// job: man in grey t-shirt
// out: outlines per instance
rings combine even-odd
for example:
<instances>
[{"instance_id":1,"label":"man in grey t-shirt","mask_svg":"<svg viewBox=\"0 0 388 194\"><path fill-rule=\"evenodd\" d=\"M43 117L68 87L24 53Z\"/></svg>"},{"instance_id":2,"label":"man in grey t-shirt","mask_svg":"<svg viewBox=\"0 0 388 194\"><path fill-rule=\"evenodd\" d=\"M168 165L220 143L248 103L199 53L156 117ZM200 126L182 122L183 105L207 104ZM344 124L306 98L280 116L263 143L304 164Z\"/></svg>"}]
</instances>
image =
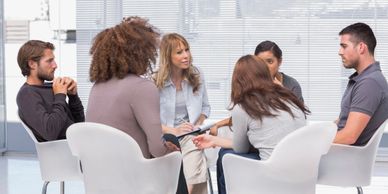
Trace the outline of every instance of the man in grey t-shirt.
<instances>
[{"instance_id":1,"label":"man in grey t-shirt","mask_svg":"<svg viewBox=\"0 0 388 194\"><path fill-rule=\"evenodd\" d=\"M341 56L343 64L345 68L352 68L357 71L350 76L348 84L343 96L341 106L341 112L338 119L337 125L339 130L335 138L334 143L358 145L365 145L369 140L377 129L388 117L388 87L387 82L382 73L380 67L379 62L375 61L374 56L374 52L376 44L376 39L371 29L367 24L361 23L355 23L345 28L339 33L340 37L340 46L339 55Z\"/></svg>"}]
</instances>

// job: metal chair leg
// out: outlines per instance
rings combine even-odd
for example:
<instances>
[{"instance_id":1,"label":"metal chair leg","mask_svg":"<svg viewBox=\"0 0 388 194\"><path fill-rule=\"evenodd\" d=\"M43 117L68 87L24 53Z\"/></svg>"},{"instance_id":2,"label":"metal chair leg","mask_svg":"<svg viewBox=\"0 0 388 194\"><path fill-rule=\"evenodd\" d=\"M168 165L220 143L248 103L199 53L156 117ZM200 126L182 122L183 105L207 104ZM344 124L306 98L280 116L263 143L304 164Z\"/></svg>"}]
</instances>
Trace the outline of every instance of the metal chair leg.
<instances>
[{"instance_id":1,"label":"metal chair leg","mask_svg":"<svg viewBox=\"0 0 388 194\"><path fill-rule=\"evenodd\" d=\"M362 187L357 187L358 194L363 194L363 192Z\"/></svg>"},{"instance_id":2,"label":"metal chair leg","mask_svg":"<svg viewBox=\"0 0 388 194\"><path fill-rule=\"evenodd\" d=\"M65 185L64 181L61 181L60 184L60 194L64 194L65 192Z\"/></svg>"},{"instance_id":3,"label":"metal chair leg","mask_svg":"<svg viewBox=\"0 0 388 194\"><path fill-rule=\"evenodd\" d=\"M209 188L210 194L214 194L212 182L210 170L208 167L207 169L209 177L209 181L208 179L209 183Z\"/></svg>"},{"instance_id":4,"label":"metal chair leg","mask_svg":"<svg viewBox=\"0 0 388 194\"><path fill-rule=\"evenodd\" d=\"M47 187L50 182L49 181L45 181L42 188L42 194L46 194L47 192Z\"/></svg>"}]
</instances>

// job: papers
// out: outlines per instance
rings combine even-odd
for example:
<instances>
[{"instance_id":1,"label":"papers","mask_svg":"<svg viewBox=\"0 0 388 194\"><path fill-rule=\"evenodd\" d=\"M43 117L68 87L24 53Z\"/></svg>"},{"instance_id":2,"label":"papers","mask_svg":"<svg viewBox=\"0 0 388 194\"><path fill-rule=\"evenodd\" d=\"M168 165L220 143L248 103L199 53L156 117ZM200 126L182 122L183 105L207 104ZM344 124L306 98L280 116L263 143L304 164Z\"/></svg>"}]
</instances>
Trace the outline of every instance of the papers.
<instances>
[{"instance_id":1,"label":"papers","mask_svg":"<svg viewBox=\"0 0 388 194\"><path fill-rule=\"evenodd\" d=\"M180 139L188 135L200 134L203 133L208 130L212 127L218 122L216 121L205 121L203 124L198 127L194 129L193 130L193 131L177 136Z\"/></svg>"}]
</instances>

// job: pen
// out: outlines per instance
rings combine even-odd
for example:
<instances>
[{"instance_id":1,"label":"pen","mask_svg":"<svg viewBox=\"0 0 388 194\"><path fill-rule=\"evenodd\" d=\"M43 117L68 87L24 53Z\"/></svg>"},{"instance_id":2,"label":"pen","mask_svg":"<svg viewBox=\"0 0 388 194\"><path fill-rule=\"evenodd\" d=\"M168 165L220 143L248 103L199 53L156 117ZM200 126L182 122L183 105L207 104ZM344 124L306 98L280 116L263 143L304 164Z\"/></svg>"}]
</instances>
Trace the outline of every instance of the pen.
<instances>
[{"instance_id":1,"label":"pen","mask_svg":"<svg viewBox=\"0 0 388 194\"><path fill-rule=\"evenodd\" d=\"M182 118L179 118L179 122L182 124L183 123L189 123L189 122Z\"/></svg>"}]
</instances>

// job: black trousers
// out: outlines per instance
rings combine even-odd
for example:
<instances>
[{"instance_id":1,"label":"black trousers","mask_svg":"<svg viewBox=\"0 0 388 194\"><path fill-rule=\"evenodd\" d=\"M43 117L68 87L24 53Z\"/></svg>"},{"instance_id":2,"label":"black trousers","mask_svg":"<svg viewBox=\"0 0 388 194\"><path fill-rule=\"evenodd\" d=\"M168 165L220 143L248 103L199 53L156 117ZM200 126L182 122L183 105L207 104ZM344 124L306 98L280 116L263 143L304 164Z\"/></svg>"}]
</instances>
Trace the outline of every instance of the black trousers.
<instances>
[{"instance_id":1,"label":"black trousers","mask_svg":"<svg viewBox=\"0 0 388 194\"><path fill-rule=\"evenodd\" d=\"M176 194L188 194L188 191L186 182L183 170L183 163L181 163L181 167L180 170L178 183L177 190ZM164 134L163 137L165 141L168 141L172 143L178 147L179 148L181 148L179 141L179 140L175 135L171 134Z\"/></svg>"},{"instance_id":2,"label":"black trousers","mask_svg":"<svg viewBox=\"0 0 388 194\"><path fill-rule=\"evenodd\" d=\"M176 194L188 194L188 191L186 182L183 170L183 162L180 169L180 172L179 177L177 190Z\"/></svg>"}]
</instances>

